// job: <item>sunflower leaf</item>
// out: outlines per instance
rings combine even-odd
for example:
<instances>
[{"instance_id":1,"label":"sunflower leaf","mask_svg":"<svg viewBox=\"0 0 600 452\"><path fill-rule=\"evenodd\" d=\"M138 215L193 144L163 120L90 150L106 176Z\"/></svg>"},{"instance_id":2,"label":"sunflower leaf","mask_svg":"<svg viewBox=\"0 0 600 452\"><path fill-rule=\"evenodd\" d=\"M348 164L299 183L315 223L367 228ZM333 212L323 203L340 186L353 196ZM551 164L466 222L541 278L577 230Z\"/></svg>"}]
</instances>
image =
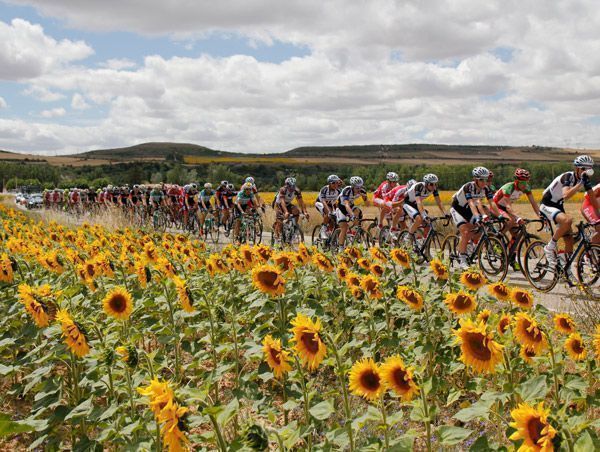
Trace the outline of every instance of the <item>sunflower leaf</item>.
<instances>
[{"instance_id":1,"label":"sunflower leaf","mask_svg":"<svg viewBox=\"0 0 600 452\"><path fill-rule=\"evenodd\" d=\"M318 420L326 420L335 412L335 408L330 398L314 406L309 410L310 414Z\"/></svg>"},{"instance_id":2,"label":"sunflower leaf","mask_svg":"<svg viewBox=\"0 0 600 452\"><path fill-rule=\"evenodd\" d=\"M584 452L593 450L597 450L593 440L589 432L585 430L579 437L574 446L574 452Z\"/></svg>"},{"instance_id":3,"label":"sunflower leaf","mask_svg":"<svg viewBox=\"0 0 600 452\"><path fill-rule=\"evenodd\" d=\"M15 434L34 431L35 427L32 425L22 421L13 421L8 414L0 413L0 438L11 435L15 435Z\"/></svg>"},{"instance_id":4,"label":"sunflower leaf","mask_svg":"<svg viewBox=\"0 0 600 452\"><path fill-rule=\"evenodd\" d=\"M478 418L482 418L487 419L490 407L494 404L494 400L480 400L466 408L462 409L455 414L453 418L458 420L462 422L468 422L474 419Z\"/></svg>"},{"instance_id":5,"label":"sunflower leaf","mask_svg":"<svg viewBox=\"0 0 600 452\"><path fill-rule=\"evenodd\" d=\"M518 386L518 392L522 398L526 402L533 401L539 399L543 399L547 394L549 389L547 384L546 375L540 375L536 377L526 381Z\"/></svg>"},{"instance_id":6,"label":"sunflower leaf","mask_svg":"<svg viewBox=\"0 0 600 452\"><path fill-rule=\"evenodd\" d=\"M460 443L469 437L473 431L465 428L453 426L442 426L438 428L438 433L440 437L440 444L447 445L455 445Z\"/></svg>"}]
</instances>

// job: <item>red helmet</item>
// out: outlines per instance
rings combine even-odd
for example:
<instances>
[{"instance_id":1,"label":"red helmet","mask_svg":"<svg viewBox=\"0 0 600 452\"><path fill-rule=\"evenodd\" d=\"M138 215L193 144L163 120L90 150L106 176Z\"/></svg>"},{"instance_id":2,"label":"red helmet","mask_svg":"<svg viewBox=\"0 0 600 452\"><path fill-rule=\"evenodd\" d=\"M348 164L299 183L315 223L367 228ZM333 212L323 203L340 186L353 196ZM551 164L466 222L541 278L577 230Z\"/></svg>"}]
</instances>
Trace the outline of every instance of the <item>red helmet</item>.
<instances>
[{"instance_id":1,"label":"red helmet","mask_svg":"<svg viewBox=\"0 0 600 452\"><path fill-rule=\"evenodd\" d=\"M519 168L515 170L514 176L516 180L523 181L528 181L530 178L530 172L525 169Z\"/></svg>"}]
</instances>

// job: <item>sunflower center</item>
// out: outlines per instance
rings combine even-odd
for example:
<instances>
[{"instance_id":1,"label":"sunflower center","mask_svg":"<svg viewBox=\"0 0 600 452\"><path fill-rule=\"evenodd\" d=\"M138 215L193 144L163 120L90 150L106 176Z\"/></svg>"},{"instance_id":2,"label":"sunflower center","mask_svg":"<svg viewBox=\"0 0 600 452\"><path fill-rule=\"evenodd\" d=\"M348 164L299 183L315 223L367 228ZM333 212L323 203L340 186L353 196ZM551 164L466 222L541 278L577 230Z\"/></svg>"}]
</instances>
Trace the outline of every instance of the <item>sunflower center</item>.
<instances>
[{"instance_id":1,"label":"sunflower center","mask_svg":"<svg viewBox=\"0 0 600 452\"><path fill-rule=\"evenodd\" d=\"M127 302L124 296L120 294L116 294L111 297L110 302L110 306L112 310L118 313L121 313L125 311L127 306Z\"/></svg>"},{"instance_id":2,"label":"sunflower center","mask_svg":"<svg viewBox=\"0 0 600 452\"><path fill-rule=\"evenodd\" d=\"M535 349L531 347L526 347L524 352L527 357L534 357L536 356Z\"/></svg>"},{"instance_id":3,"label":"sunflower center","mask_svg":"<svg viewBox=\"0 0 600 452\"><path fill-rule=\"evenodd\" d=\"M370 292L374 291L376 289L376 285L374 281L372 280L367 280L365 284L365 289Z\"/></svg>"},{"instance_id":4,"label":"sunflower center","mask_svg":"<svg viewBox=\"0 0 600 452\"><path fill-rule=\"evenodd\" d=\"M415 292L411 291L407 291L406 293L405 291L405 297L408 302L415 305L419 304L419 300L417 295Z\"/></svg>"},{"instance_id":5,"label":"sunflower center","mask_svg":"<svg viewBox=\"0 0 600 452\"><path fill-rule=\"evenodd\" d=\"M467 282L474 285L481 283L481 279L479 275L477 274L467 274L466 277Z\"/></svg>"},{"instance_id":6,"label":"sunflower center","mask_svg":"<svg viewBox=\"0 0 600 452\"><path fill-rule=\"evenodd\" d=\"M271 357L276 364L279 365L281 364L280 356L280 352L274 348L270 348L270 353Z\"/></svg>"},{"instance_id":7,"label":"sunflower center","mask_svg":"<svg viewBox=\"0 0 600 452\"><path fill-rule=\"evenodd\" d=\"M571 327L569 323L566 319L562 318L559 321L560 326L564 329L567 330L571 330Z\"/></svg>"},{"instance_id":8,"label":"sunflower center","mask_svg":"<svg viewBox=\"0 0 600 452\"><path fill-rule=\"evenodd\" d=\"M485 341L486 337L480 333L467 333L464 342L467 346L470 354L474 356L477 360L484 361L489 361L491 358L491 352L485 345Z\"/></svg>"},{"instance_id":9,"label":"sunflower center","mask_svg":"<svg viewBox=\"0 0 600 452\"><path fill-rule=\"evenodd\" d=\"M502 285L498 285L494 287L494 291L499 295L501 296L505 296L508 295L508 290L506 286Z\"/></svg>"},{"instance_id":10,"label":"sunflower center","mask_svg":"<svg viewBox=\"0 0 600 452\"><path fill-rule=\"evenodd\" d=\"M259 278L261 282L262 283L270 287L275 287L277 282L278 276L279 276L277 272L269 271L264 271L259 274Z\"/></svg>"},{"instance_id":11,"label":"sunflower center","mask_svg":"<svg viewBox=\"0 0 600 452\"><path fill-rule=\"evenodd\" d=\"M301 336L301 340L306 349L312 354L316 354L319 349L319 343L318 334L309 332L304 332Z\"/></svg>"},{"instance_id":12,"label":"sunflower center","mask_svg":"<svg viewBox=\"0 0 600 452\"><path fill-rule=\"evenodd\" d=\"M515 294L515 300L520 304L528 304L529 302L529 298L527 294L523 292L518 292L518 290Z\"/></svg>"},{"instance_id":13,"label":"sunflower center","mask_svg":"<svg viewBox=\"0 0 600 452\"><path fill-rule=\"evenodd\" d=\"M576 354L581 354L584 352L584 348L582 343L578 340L573 340L571 343L571 347L572 351Z\"/></svg>"},{"instance_id":14,"label":"sunflower center","mask_svg":"<svg viewBox=\"0 0 600 452\"><path fill-rule=\"evenodd\" d=\"M509 324L509 320L505 318L501 319L499 326L500 331L503 333L505 333L507 329Z\"/></svg>"},{"instance_id":15,"label":"sunflower center","mask_svg":"<svg viewBox=\"0 0 600 452\"><path fill-rule=\"evenodd\" d=\"M90 264L89 263L86 267L86 271L89 276L92 277L93 277L95 273L94 266Z\"/></svg>"},{"instance_id":16,"label":"sunflower center","mask_svg":"<svg viewBox=\"0 0 600 452\"><path fill-rule=\"evenodd\" d=\"M546 425L540 421L539 417L532 417L527 424L528 435L531 439L533 443L537 445L538 441L542 436L542 432Z\"/></svg>"},{"instance_id":17,"label":"sunflower center","mask_svg":"<svg viewBox=\"0 0 600 452\"><path fill-rule=\"evenodd\" d=\"M395 385L403 391L407 391L411 388L407 377L407 373L403 368L397 367L399 368L394 369L392 376Z\"/></svg>"},{"instance_id":18,"label":"sunflower center","mask_svg":"<svg viewBox=\"0 0 600 452\"><path fill-rule=\"evenodd\" d=\"M377 391L380 387L380 376L376 373L370 370L366 370L368 371L363 372L360 378L361 384L365 388L370 391Z\"/></svg>"},{"instance_id":19,"label":"sunflower center","mask_svg":"<svg viewBox=\"0 0 600 452\"><path fill-rule=\"evenodd\" d=\"M542 340L542 336L538 328L528 321L526 321L525 324L525 328L526 334L529 338L531 340L534 342L541 342Z\"/></svg>"},{"instance_id":20,"label":"sunflower center","mask_svg":"<svg viewBox=\"0 0 600 452\"><path fill-rule=\"evenodd\" d=\"M456 308L461 309L465 309L470 307L471 305L471 298L468 296L464 294L458 294L455 300L455 304Z\"/></svg>"}]
</instances>

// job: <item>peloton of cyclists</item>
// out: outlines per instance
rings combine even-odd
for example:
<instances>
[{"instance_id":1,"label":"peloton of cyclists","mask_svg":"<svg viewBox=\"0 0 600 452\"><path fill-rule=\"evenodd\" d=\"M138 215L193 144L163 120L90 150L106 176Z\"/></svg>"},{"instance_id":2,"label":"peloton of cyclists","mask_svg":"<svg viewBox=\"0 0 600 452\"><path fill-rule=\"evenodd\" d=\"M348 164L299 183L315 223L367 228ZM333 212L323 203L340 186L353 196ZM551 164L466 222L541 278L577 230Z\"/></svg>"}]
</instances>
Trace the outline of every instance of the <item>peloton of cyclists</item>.
<instances>
[{"instance_id":1,"label":"peloton of cyclists","mask_svg":"<svg viewBox=\"0 0 600 452\"><path fill-rule=\"evenodd\" d=\"M320 190L314 205L317 211L322 215L323 219L320 233L321 239L327 239L328 235L328 230L332 231L335 226L335 205L340 193L340 188L343 182L337 175L330 175L327 179L327 185L323 186Z\"/></svg>"},{"instance_id":2,"label":"peloton of cyclists","mask_svg":"<svg viewBox=\"0 0 600 452\"><path fill-rule=\"evenodd\" d=\"M284 184L278 191L273 203L273 205L276 211L276 219L273 227L276 238L280 239L282 231L283 221L292 216L297 220L301 212L307 219L309 216L303 200L301 191L297 186L297 180L293 177L289 177L285 179ZM298 207L292 204L295 198L297 199Z\"/></svg>"},{"instance_id":3,"label":"peloton of cyclists","mask_svg":"<svg viewBox=\"0 0 600 452\"><path fill-rule=\"evenodd\" d=\"M366 191L364 188L364 182L362 178L358 176L352 176L349 181L350 184L343 189L339 195L335 211L336 217L340 230L338 246L343 249L350 222L355 226L362 217L362 211L354 205L356 199L360 197L365 203L365 205L369 205Z\"/></svg>"}]
</instances>

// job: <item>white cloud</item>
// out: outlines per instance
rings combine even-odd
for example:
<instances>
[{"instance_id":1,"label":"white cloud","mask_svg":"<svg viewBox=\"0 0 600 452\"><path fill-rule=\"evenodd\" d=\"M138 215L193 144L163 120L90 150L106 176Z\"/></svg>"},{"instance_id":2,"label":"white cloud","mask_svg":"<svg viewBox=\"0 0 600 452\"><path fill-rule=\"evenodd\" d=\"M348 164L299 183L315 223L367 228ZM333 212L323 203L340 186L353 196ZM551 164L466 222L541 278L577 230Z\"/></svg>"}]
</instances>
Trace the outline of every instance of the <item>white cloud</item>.
<instances>
[{"instance_id":1,"label":"white cloud","mask_svg":"<svg viewBox=\"0 0 600 452\"><path fill-rule=\"evenodd\" d=\"M24 94L32 97L43 102L53 102L66 98L62 93L54 92L44 87L40 86L31 86L22 92Z\"/></svg>"},{"instance_id":2,"label":"white cloud","mask_svg":"<svg viewBox=\"0 0 600 452\"><path fill-rule=\"evenodd\" d=\"M92 54L92 49L83 42L67 40L58 41L46 35L40 25L32 24L25 20L14 18L10 24L0 21L0 64L0 80L24 80L40 76L66 63L83 59Z\"/></svg>"},{"instance_id":3,"label":"white cloud","mask_svg":"<svg viewBox=\"0 0 600 452\"><path fill-rule=\"evenodd\" d=\"M8 105L4 98L0 97L0 109L5 108L9 107L8 106Z\"/></svg>"},{"instance_id":4,"label":"white cloud","mask_svg":"<svg viewBox=\"0 0 600 452\"><path fill-rule=\"evenodd\" d=\"M133 68L137 65L134 61L124 58L119 59L110 59L102 63L100 66L110 69L117 70L128 69Z\"/></svg>"},{"instance_id":5,"label":"white cloud","mask_svg":"<svg viewBox=\"0 0 600 452\"><path fill-rule=\"evenodd\" d=\"M84 110L90 108L90 105L86 102L84 97L80 94L79 93L75 93L72 98L71 105L72 108L76 110Z\"/></svg>"},{"instance_id":6,"label":"white cloud","mask_svg":"<svg viewBox=\"0 0 600 452\"><path fill-rule=\"evenodd\" d=\"M40 114L42 117L47 118L63 117L66 113L66 111L64 108L61 107L47 110L43 110Z\"/></svg>"}]
</instances>

